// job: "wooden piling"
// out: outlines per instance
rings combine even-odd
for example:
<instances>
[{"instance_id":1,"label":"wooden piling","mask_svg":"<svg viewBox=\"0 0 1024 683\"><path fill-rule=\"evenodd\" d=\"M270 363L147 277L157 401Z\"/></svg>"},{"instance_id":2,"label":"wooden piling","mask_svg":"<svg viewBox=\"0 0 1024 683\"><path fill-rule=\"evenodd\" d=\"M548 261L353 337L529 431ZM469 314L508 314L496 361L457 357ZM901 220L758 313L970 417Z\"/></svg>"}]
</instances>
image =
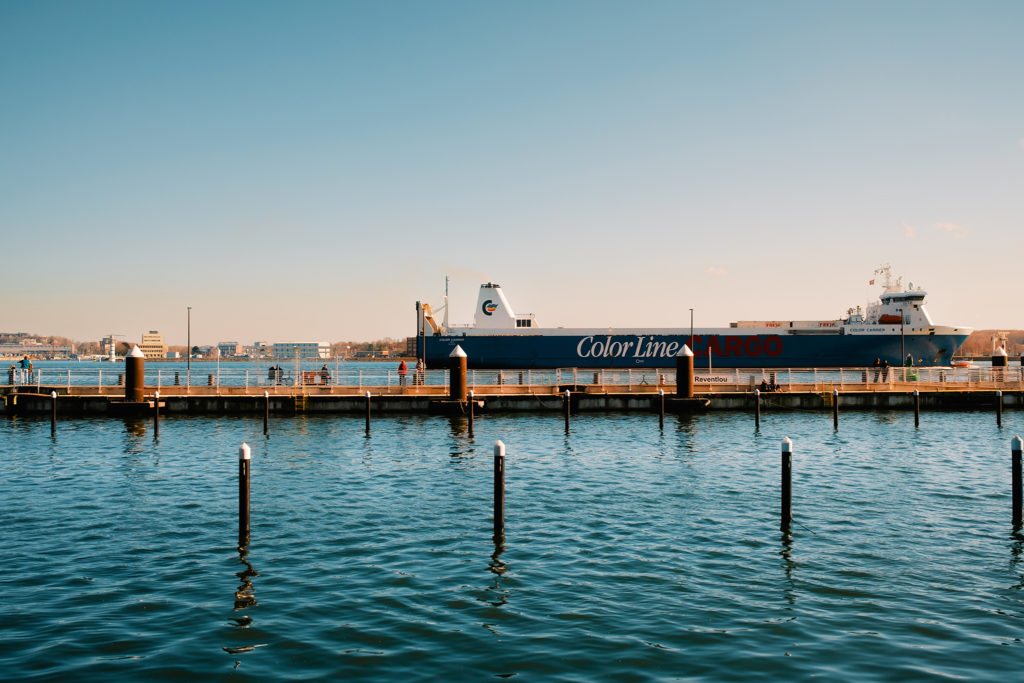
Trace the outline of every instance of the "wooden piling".
<instances>
[{"instance_id":1,"label":"wooden piling","mask_svg":"<svg viewBox=\"0 0 1024 683\"><path fill-rule=\"evenodd\" d=\"M499 440L494 444L494 469L493 478L494 500L493 521L494 543L502 543L504 539L504 505L505 483L505 444Z\"/></svg>"},{"instance_id":2,"label":"wooden piling","mask_svg":"<svg viewBox=\"0 0 1024 683\"><path fill-rule=\"evenodd\" d=\"M659 430L664 430L665 405L665 397L664 390L659 389Z\"/></svg>"},{"instance_id":3,"label":"wooden piling","mask_svg":"<svg viewBox=\"0 0 1024 683\"><path fill-rule=\"evenodd\" d=\"M56 391L51 391L51 436L55 437L56 435L57 405L57 395Z\"/></svg>"},{"instance_id":4,"label":"wooden piling","mask_svg":"<svg viewBox=\"0 0 1024 683\"><path fill-rule=\"evenodd\" d=\"M368 390L365 394L366 401L365 406L365 430L367 435L371 434L370 433L371 427L371 394Z\"/></svg>"},{"instance_id":5,"label":"wooden piling","mask_svg":"<svg viewBox=\"0 0 1024 683\"><path fill-rule=\"evenodd\" d=\"M996 417L997 427L1002 427L1003 396L1002 390L997 390L995 395L996 409Z\"/></svg>"},{"instance_id":6,"label":"wooden piling","mask_svg":"<svg viewBox=\"0 0 1024 683\"><path fill-rule=\"evenodd\" d=\"M914 424L915 428L919 427L920 417L920 393L918 389L915 389L913 393L914 399Z\"/></svg>"},{"instance_id":7,"label":"wooden piling","mask_svg":"<svg viewBox=\"0 0 1024 683\"><path fill-rule=\"evenodd\" d=\"M1024 510L1022 510L1022 442L1020 435L1013 437L1011 444L1011 463L1012 481L1011 485L1012 493L1012 522L1015 530L1020 528L1022 524L1022 517L1024 517Z\"/></svg>"},{"instance_id":8,"label":"wooden piling","mask_svg":"<svg viewBox=\"0 0 1024 683\"><path fill-rule=\"evenodd\" d=\"M468 393L468 433L470 437L474 437L474 410L475 406L474 393L471 389Z\"/></svg>"},{"instance_id":9,"label":"wooden piling","mask_svg":"<svg viewBox=\"0 0 1024 683\"><path fill-rule=\"evenodd\" d=\"M754 406L755 426L755 430L759 430L760 424L761 400L761 394L759 389L754 389Z\"/></svg>"},{"instance_id":10,"label":"wooden piling","mask_svg":"<svg viewBox=\"0 0 1024 683\"><path fill-rule=\"evenodd\" d=\"M154 392L154 407L153 420L154 436L158 435L159 427L159 417L160 397L160 393L158 390Z\"/></svg>"},{"instance_id":11,"label":"wooden piling","mask_svg":"<svg viewBox=\"0 0 1024 683\"><path fill-rule=\"evenodd\" d=\"M839 400L839 393L838 389L833 389L832 394L832 409L834 429L838 431L839 425L839 412L838 408Z\"/></svg>"},{"instance_id":12,"label":"wooden piling","mask_svg":"<svg viewBox=\"0 0 1024 683\"><path fill-rule=\"evenodd\" d=\"M570 390L565 390L564 395L564 414L565 430L568 435L570 428L570 407L571 405Z\"/></svg>"},{"instance_id":13,"label":"wooden piling","mask_svg":"<svg viewBox=\"0 0 1024 683\"><path fill-rule=\"evenodd\" d=\"M689 346L684 344L676 356L676 374L677 398L694 398L694 356Z\"/></svg>"},{"instance_id":14,"label":"wooden piling","mask_svg":"<svg viewBox=\"0 0 1024 683\"><path fill-rule=\"evenodd\" d=\"M264 390L264 410L263 431L265 436L269 436L269 425L270 405L269 392Z\"/></svg>"},{"instance_id":15,"label":"wooden piling","mask_svg":"<svg viewBox=\"0 0 1024 683\"><path fill-rule=\"evenodd\" d=\"M250 537L250 474L251 452L250 448L244 441L239 449L239 494L238 501L239 543L240 547L247 545Z\"/></svg>"},{"instance_id":16,"label":"wooden piling","mask_svg":"<svg viewBox=\"0 0 1024 683\"><path fill-rule=\"evenodd\" d=\"M792 463L792 451L793 445L791 440L787 437L782 440L781 447L781 527L782 531L789 531L792 520L792 507L791 503L792 495L791 483Z\"/></svg>"}]
</instances>

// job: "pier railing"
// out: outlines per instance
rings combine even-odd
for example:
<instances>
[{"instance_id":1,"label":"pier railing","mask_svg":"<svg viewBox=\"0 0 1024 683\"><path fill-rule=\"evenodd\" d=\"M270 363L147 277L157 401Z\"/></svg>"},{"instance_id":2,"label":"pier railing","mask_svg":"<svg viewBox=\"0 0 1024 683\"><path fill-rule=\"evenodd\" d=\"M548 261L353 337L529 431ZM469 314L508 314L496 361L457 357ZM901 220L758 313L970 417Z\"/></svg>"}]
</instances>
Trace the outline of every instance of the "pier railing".
<instances>
[{"instance_id":1,"label":"pier railing","mask_svg":"<svg viewBox=\"0 0 1024 683\"><path fill-rule=\"evenodd\" d=\"M825 368L695 369L695 387L698 392L749 392L761 387L762 381L782 391L829 391L833 389L877 391L902 390L916 388L936 390L1024 389L1024 368L1013 366L1002 368L981 367L959 368L922 367L858 368L832 369ZM438 393L448 386L448 369L400 372L396 369L343 367L326 374L316 371L284 372L277 374L225 367L212 372L205 369L189 373L147 366L144 378L145 385L171 395L177 393L249 393L255 390L273 394L362 392L369 390L385 393ZM557 392L565 390L643 393L675 389L675 369L608 369L562 368L538 370L469 370L468 386L475 391L507 394ZM124 368L104 368L14 370L8 373L7 385L73 389L82 394L90 388L100 394L116 394L124 381Z\"/></svg>"}]
</instances>

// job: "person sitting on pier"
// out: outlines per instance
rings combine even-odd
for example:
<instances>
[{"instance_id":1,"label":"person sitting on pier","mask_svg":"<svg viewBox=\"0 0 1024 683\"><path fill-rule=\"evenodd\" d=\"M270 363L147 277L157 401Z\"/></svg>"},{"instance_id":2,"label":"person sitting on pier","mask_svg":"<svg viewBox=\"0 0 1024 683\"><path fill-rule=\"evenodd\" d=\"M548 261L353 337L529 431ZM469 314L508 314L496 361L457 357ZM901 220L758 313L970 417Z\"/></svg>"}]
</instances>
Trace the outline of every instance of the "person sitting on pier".
<instances>
[{"instance_id":1,"label":"person sitting on pier","mask_svg":"<svg viewBox=\"0 0 1024 683\"><path fill-rule=\"evenodd\" d=\"M320 371L321 382L325 385L330 384L331 377L326 364L324 364Z\"/></svg>"},{"instance_id":2,"label":"person sitting on pier","mask_svg":"<svg viewBox=\"0 0 1024 683\"><path fill-rule=\"evenodd\" d=\"M873 367L875 368L873 381L877 383L879 381L880 369L882 364L880 358L876 357L875 362L874 360Z\"/></svg>"},{"instance_id":3,"label":"person sitting on pier","mask_svg":"<svg viewBox=\"0 0 1024 683\"><path fill-rule=\"evenodd\" d=\"M12 363L8 372L9 385L15 385L16 366Z\"/></svg>"},{"instance_id":4,"label":"person sitting on pier","mask_svg":"<svg viewBox=\"0 0 1024 683\"><path fill-rule=\"evenodd\" d=\"M767 392L771 391L770 386L767 380L763 378L758 389L762 392Z\"/></svg>"},{"instance_id":5,"label":"person sitting on pier","mask_svg":"<svg viewBox=\"0 0 1024 683\"><path fill-rule=\"evenodd\" d=\"M773 377L773 379L769 384L769 391L773 392L777 392L781 391L781 388L779 384L775 382Z\"/></svg>"}]
</instances>

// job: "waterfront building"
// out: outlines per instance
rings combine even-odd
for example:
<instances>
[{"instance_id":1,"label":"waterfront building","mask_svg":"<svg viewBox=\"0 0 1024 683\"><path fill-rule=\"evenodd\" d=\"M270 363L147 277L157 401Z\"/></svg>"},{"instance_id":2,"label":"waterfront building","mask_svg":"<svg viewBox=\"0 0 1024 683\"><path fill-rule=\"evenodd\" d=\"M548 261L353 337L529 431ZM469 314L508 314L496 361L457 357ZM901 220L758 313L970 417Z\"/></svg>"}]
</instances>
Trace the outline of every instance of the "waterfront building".
<instances>
[{"instance_id":1,"label":"waterfront building","mask_svg":"<svg viewBox=\"0 0 1024 683\"><path fill-rule=\"evenodd\" d=\"M294 359L297 353L300 358L318 358L325 359L330 358L330 344L327 342L275 342L273 345L273 354L274 358L288 359Z\"/></svg>"},{"instance_id":2,"label":"waterfront building","mask_svg":"<svg viewBox=\"0 0 1024 683\"><path fill-rule=\"evenodd\" d=\"M222 357L234 357L244 355L244 347L240 343L233 341L228 341L226 342L218 342L217 347Z\"/></svg>"},{"instance_id":3,"label":"waterfront building","mask_svg":"<svg viewBox=\"0 0 1024 683\"><path fill-rule=\"evenodd\" d=\"M263 341L257 341L250 345L243 346L244 355L250 358L264 358L272 355L273 348Z\"/></svg>"},{"instance_id":4,"label":"waterfront building","mask_svg":"<svg viewBox=\"0 0 1024 683\"><path fill-rule=\"evenodd\" d=\"M161 332L152 330L147 333L143 334L141 343L139 345L139 349L147 359L158 359L166 357L168 349Z\"/></svg>"}]
</instances>

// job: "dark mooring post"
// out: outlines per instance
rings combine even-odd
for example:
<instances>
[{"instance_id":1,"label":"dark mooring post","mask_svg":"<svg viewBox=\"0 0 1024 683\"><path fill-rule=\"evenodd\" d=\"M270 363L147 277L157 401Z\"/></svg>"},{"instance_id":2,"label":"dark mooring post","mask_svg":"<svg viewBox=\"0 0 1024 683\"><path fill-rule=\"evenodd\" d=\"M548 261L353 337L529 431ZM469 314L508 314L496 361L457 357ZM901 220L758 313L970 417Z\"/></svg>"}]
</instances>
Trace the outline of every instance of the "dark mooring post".
<instances>
[{"instance_id":1,"label":"dark mooring post","mask_svg":"<svg viewBox=\"0 0 1024 683\"><path fill-rule=\"evenodd\" d=\"M832 396L832 408L834 429L838 430L839 426L839 393L838 389L833 389Z\"/></svg>"},{"instance_id":2,"label":"dark mooring post","mask_svg":"<svg viewBox=\"0 0 1024 683\"><path fill-rule=\"evenodd\" d=\"M676 371L677 398L694 398L694 356L689 346L684 344L676 356L677 372Z\"/></svg>"},{"instance_id":3,"label":"dark mooring post","mask_svg":"<svg viewBox=\"0 0 1024 683\"><path fill-rule=\"evenodd\" d=\"M250 474L251 452L250 448L244 441L239 450L239 496L238 500L239 506L238 510L239 528L239 546L244 546L248 544L250 533Z\"/></svg>"},{"instance_id":4,"label":"dark mooring post","mask_svg":"<svg viewBox=\"0 0 1024 683\"><path fill-rule=\"evenodd\" d=\"M570 427L570 407L571 405L570 390L566 390L564 394L564 415L565 429L566 433L569 433Z\"/></svg>"},{"instance_id":5,"label":"dark mooring post","mask_svg":"<svg viewBox=\"0 0 1024 683\"><path fill-rule=\"evenodd\" d=\"M997 427L1002 427L1002 414L1003 394L1001 390L997 390L995 398L996 406L996 417Z\"/></svg>"},{"instance_id":6,"label":"dark mooring post","mask_svg":"<svg viewBox=\"0 0 1024 683\"><path fill-rule=\"evenodd\" d=\"M468 361L467 354L457 345L449 355L450 369L450 389L449 400L454 401L466 402L467 398L467 387Z\"/></svg>"},{"instance_id":7,"label":"dark mooring post","mask_svg":"<svg viewBox=\"0 0 1024 683\"><path fill-rule=\"evenodd\" d=\"M504 539L504 505L505 483L505 444L499 440L494 444L494 472L493 476L494 496L494 509L493 513L494 529L494 543L502 543Z\"/></svg>"},{"instance_id":8,"label":"dark mooring post","mask_svg":"<svg viewBox=\"0 0 1024 683\"><path fill-rule=\"evenodd\" d=\"M371 427L371 394L368 390L365 395L366 400L365 405L365 430L367 435L371 434L370 433Z\"/></svg>"},{"instance_id":9,"label":"dark mooring post","mask_svg":"<svg viewBox=\"0 0 1024 683\"><path fill-rule=\"evenodd\" d=\"M266 437L269 433L269 425L270 405L269 392L264 390L264 407L263 432Z\"/></svg>"},{"instance_id":10,"label":"dark mooring post","mask_svg":"<svg viewBox=\"0 0 1024 683\"><path fill-rule=\"evenodd\" d=\"M475 408L474 394L471 389L468 393L468 433L471 438L474 434L474 406Z\"/></svg>"},{"instance_id":11,"label":"dark mooring post","mask_svg":"<svg viewBox=\"0 0 1024 683\"><path fill-rule=\"evenodd\" d=\"M919 427L920 417L920 393L918 389L915 389L913 393L914 405L914 423L915 427Z\"/></svg>"},{"instance_id":12,"label":"dark mooring post","mask_svg":"<svg viewBox=\"0 0 1024 683\"><path fill-rule=\"evenodd\" d=\"M125 359L125 400L138 403L144 401L144 370L145 358L138 346L133 346L130 352Z\"/></svg>"},{"instance_id":13,"label":"dark mooring post","mask_svg":"<svg viewBox=\"0 0 1024 683\"><path fill-rule=\"evenodd\" d=\"M1024 443L1019 435L1013 438L1011 444L1012 496L1012 522L1015 529L1021 528L1022 523L1022 515L1024 515L1022 499L1022 443Z\"/></svg>"},{"instance_id":14,"label":"dark mooring post","mask_svg":"<svg viewBox=\"0 0 1024 683\"><path fill-rule=\"evenodd\" d=\"M665 397L664 390L659 389L659 430L664 430L665 405Z\"/></svg>"},{"instance_id":15,"label":"dark mooring post","mask_svg":"<svg viewBox=\"0 0 1024 683\"><path fill-rule=\"evenodd\" d=\"M160 393L158 390L154 392L154 407L153 420L154 436L156 436L159 430L159 413L160 397Z\"/></svg>"},{"instance_id":16,"label":"dark mooring post","mask_svg":"<svg viewBox=\"0 0 1024 683\"><path fill-rule=\"evenodd\" d=\"M760 423L761 401L761 395L759 389L754 389L754 408L755 426L755 430L759 430Z\"/></svg>"},{"instance_id":17,"label":"dark mooring post","mask_svg":"<svg viewBox=\"0 0 1024 683\"><path fill-rule=\"evenodd\" d=\"M791 440L787 437L782 440L781 451L781 530L786 531L790 530L792 519L791 500L792 496L791 485L792 461L792 451L793 445Z\"/></svg>"},{"instance_id":18,"label":"dark mooring post","mask_svg":"<svg viewBox=\"0 0 1024 683\"><path fill-rule=\"evenodd\" d=\"M57 395L56 391L51 391L51 436L56 436L57 404Z\"/></svg>"}]
</instances>

